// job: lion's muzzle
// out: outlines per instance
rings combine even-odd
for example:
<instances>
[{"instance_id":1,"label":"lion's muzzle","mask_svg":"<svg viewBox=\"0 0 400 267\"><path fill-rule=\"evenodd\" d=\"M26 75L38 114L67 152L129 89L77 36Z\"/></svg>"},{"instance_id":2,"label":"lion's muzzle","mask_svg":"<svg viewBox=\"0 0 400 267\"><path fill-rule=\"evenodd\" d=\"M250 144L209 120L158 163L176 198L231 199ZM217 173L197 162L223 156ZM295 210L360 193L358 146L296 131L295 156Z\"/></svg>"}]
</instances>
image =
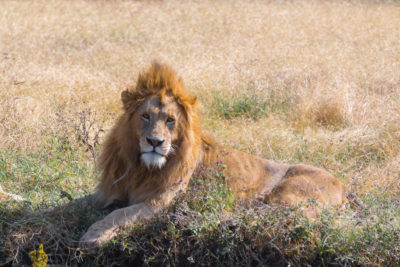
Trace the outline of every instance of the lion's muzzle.
<instances>
[{"instance_id":1,"label":"lion's muzzle","mask_svg":"<svg viewBox=\"0 0 400 267\"><path fill-rule=\"evenodd\" d=\"M162 168L166 162L166 158L169 153L170 153L171 149L171 145L165 143L165 140L160 139L158 138L150 137L146 137L146 142L141 142L141 159L148 169L153 168Z\"/></svg>"}]
</instances>

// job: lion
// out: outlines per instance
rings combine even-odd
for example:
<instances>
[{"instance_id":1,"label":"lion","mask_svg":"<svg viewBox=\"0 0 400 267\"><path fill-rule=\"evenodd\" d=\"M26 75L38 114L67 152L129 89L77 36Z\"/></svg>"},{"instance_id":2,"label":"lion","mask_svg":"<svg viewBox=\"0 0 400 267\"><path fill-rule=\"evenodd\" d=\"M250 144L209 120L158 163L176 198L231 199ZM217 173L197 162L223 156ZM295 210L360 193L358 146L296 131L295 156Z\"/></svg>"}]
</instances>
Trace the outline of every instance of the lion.
<instances>
[{"instance_id":1,"label":"lion","mask_svg":"<svg viewBox=\"0 0 400 267\"><path fill-rule=\"evenodd\" d=\"M166 65L154 62L148 70L139 74L136 86L129 88L121 93L123 112L105 142L99 161L101 172L101 179L95 194L97 203L103 208L118 203L128 205L112 212L103 219L91 225L80 241L81 248L96 247L113 238L119 228L149 218L169 205L178 192L185 190L192 176L205 168L212 168L223 162L227 184L238 198L257 198L269 204L295 205L312 200L322 206L340 206L347 202L350 194L345 186L325 170L311 166L301 164L293 165L275 162L257 157L219 144L201 130L196 97L186 93L181 79Z\"/></svg>"}]
</instances>

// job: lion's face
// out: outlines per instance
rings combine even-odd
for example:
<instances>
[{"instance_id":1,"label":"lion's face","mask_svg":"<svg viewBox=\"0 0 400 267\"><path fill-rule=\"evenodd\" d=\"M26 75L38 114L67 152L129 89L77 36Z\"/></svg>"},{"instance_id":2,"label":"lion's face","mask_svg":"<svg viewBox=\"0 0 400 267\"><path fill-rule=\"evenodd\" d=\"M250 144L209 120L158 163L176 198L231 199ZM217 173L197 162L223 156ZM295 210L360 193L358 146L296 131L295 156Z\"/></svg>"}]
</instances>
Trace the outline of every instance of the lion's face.
<instances>
[{"instance_id":1,"label":"lion's face","mask_svg":"<svg viewBox=\"0 0 400 267\"><path fill-rule=\"evenodd\" d=\"M174 152L174 145L178 138L178 125L182 117L181 107L177 103L174 97L169 95L165 95L162 102L160 95L153 95L147 97L143 103L138 108L133 116L134 126L134 134L139 142L140 156L141 161L145 164L148 169L155 168L162 168L166 162L168 157Z\"/></svg>"}]
</instances>

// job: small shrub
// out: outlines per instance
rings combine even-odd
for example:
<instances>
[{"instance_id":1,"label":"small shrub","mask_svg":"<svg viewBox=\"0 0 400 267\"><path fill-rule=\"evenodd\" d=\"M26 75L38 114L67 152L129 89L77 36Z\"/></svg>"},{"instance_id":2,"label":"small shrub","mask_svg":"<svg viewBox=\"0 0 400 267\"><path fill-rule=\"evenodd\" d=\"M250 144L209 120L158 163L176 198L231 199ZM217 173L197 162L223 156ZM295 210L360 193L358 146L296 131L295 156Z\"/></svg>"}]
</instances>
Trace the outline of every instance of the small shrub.
<instances>
[{"instance_id":1,"label":"small shrub","mask_svg":"<svg viewBox=\"0 0 400 267\"><path fill-rule=\"evenodd\" d=\"M65 102L57 107L57 112L55 113L56 119L56 123L58 124L59 128L56 135L57 142L62 144L63 148L67 150L75 146L79 146L84 148L86 151L90 153L96 168L97 155L96 150L99 144L101 137L104 132L104 127L105 121L99 121L97 113L89 107L78 111L69 112L65 112L66 106Z\"/></svg>"}]
</instances>

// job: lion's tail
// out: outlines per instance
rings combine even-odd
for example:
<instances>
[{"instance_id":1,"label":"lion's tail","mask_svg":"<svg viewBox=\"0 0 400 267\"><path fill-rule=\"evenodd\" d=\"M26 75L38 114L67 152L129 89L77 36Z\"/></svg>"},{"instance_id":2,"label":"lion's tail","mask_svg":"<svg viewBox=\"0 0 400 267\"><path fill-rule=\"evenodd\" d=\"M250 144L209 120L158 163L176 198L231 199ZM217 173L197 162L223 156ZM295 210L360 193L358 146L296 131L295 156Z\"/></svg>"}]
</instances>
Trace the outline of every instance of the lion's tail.
<instances>
[{"instance_id":1,"label":"lion's tail","mask_svg":"<svg viewBox=\"0 0 400 267\"><path fill-rule=\"evenodd\" d=\"M366 206L362 200L354 193L347 190L346 189L345 194L349 202L352 207L362 208L362 209L366 208Z\"/></svg>"}]
</instances>

